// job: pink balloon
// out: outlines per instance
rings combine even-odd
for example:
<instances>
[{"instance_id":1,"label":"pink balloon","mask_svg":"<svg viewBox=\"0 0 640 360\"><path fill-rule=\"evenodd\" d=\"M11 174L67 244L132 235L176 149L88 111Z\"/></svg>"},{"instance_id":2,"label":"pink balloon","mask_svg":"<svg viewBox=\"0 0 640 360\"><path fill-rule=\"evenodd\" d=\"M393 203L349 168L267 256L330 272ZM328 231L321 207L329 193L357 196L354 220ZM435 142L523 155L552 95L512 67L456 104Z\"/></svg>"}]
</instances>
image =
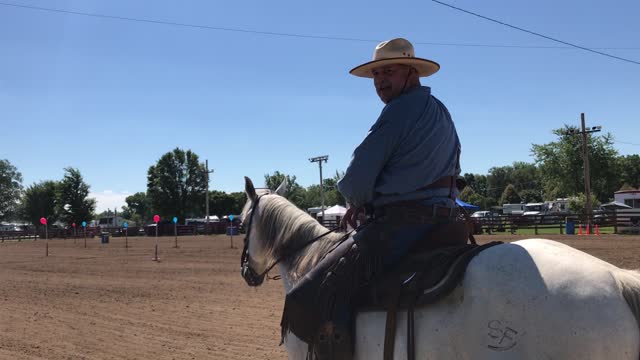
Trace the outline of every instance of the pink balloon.
<instances>
[{"instance_id":1,"label":"pink balloon","mask_svg":"<svg viewBox=\"0 0 640 360\"><path fill-rule=\"evenodd\" d=\"M40 223L43 225L47 225L47 219L43 217L40 219Z\"/></svg>"},{"instance_id":2,"label":"pink balloon","mask_svg":"<svg viewBox=\"0 0 640 360\"><path fill-rule=\"evenodd\" d=\"M72 227L76 228L74 227L76 227L76 223L72 223Z\"/></svg>"},{"instance_id":3,"label":"pink balloon","mask_svg":"<svg viewBox=\"0 0 640 360\"><path fill-rule=\"evenodd\" d=\"M153 219L155 223L158 223L160 220L160 216L158 215L154 215Z\"/></svg>"}]
</instances>

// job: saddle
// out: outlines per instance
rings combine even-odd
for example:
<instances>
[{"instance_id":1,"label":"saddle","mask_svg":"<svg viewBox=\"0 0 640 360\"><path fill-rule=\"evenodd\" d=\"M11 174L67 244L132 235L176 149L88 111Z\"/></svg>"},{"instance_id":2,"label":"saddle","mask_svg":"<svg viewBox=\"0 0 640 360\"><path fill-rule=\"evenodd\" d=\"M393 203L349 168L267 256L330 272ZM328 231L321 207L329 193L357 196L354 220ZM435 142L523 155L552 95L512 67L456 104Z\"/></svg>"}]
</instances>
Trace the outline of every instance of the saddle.
<instances>
[{"instance_id":1,"label":"saddle","mask_svg":"<svg viewBox=\"0 0 640 360\"><path fill-rule=\"evenodd\" d=\"M413 309L439 300L450 293L460 282L470 260L481 251L498 243L479 246L466 244L468 233L464 222L441 223L425 239L414 246L407 257L394 267L380 274L379 259L363 252L351 238L345 241L330 253L295 286L286 296L281 325L282 341L290 331L309 345L308 359L328 360L352 359L356 311L387 311L385 336L384 359L392 359L395 342L396 316L398 309L408 310L408 353L413 355Z\"/></svg>"}]
</instances>

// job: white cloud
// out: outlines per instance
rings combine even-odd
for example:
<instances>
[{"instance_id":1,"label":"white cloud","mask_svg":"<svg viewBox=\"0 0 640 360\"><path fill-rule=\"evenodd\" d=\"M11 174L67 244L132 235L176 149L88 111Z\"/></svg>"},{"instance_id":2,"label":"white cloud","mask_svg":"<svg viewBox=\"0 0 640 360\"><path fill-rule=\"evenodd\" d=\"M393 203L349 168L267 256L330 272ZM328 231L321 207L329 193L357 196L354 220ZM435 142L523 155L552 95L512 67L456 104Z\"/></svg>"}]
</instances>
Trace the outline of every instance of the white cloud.
<instances>
[{"instance_id":1,"label":"white cloud","mask_svg":"<svg viewBox=\"0 0 640 360\"><path fill-rule=\"evenodd\" d=\"M111 208L112 212L116 207L120 212L122 206L126 205L125 201L126 197L131 195L131 193L126 191L116 192L109 190L105 190L101 192L91 192L89 195L90 198L96 198L96 213L99 213Z\"/></svg>"}]
</instances>

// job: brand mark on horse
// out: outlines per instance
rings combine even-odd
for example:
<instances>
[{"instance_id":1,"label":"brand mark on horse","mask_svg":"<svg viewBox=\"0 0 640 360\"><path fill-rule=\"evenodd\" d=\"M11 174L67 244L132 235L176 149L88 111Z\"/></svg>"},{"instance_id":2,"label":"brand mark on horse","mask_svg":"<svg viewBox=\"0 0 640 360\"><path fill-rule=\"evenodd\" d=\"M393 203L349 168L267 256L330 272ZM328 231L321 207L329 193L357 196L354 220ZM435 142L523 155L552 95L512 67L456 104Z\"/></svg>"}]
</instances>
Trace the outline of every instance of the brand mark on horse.
<instances>
[{"instance_id":1,"label":"brand mark on horse","mask_svg":"<svg viewBox=\"0 0 640 360\"><path fill-rule=\"evenodd\" d=\"M490 339L489 341L488 348L495 351L507 351L511 349L517 345L517 339L518 331L508 326L504 325L501 321L497 320L490 320L488 325L489 330L488 335Z\"/></svg>"}]
</instances>

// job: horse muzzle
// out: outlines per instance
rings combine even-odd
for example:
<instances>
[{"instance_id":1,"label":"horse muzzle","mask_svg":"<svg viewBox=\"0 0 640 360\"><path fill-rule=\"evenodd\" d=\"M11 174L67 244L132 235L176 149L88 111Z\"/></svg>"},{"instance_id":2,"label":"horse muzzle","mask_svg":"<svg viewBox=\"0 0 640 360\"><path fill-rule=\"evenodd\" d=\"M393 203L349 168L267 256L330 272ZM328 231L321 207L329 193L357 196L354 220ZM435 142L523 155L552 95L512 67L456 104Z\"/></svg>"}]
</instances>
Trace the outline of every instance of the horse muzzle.
<instances>
[{"instance_id":1,"label":"horse muzzle","mask_svg":"<svg viewBox=\"0 0 640 360\"><path fill-rule=\"evenodd\" d=\"M248 286L256 287L261 285L263 283L265 276L264 274L261 275L257 273L246 263L241 266L241 274L243 278L246 282Z\"/></svg>"}]
</instances>

